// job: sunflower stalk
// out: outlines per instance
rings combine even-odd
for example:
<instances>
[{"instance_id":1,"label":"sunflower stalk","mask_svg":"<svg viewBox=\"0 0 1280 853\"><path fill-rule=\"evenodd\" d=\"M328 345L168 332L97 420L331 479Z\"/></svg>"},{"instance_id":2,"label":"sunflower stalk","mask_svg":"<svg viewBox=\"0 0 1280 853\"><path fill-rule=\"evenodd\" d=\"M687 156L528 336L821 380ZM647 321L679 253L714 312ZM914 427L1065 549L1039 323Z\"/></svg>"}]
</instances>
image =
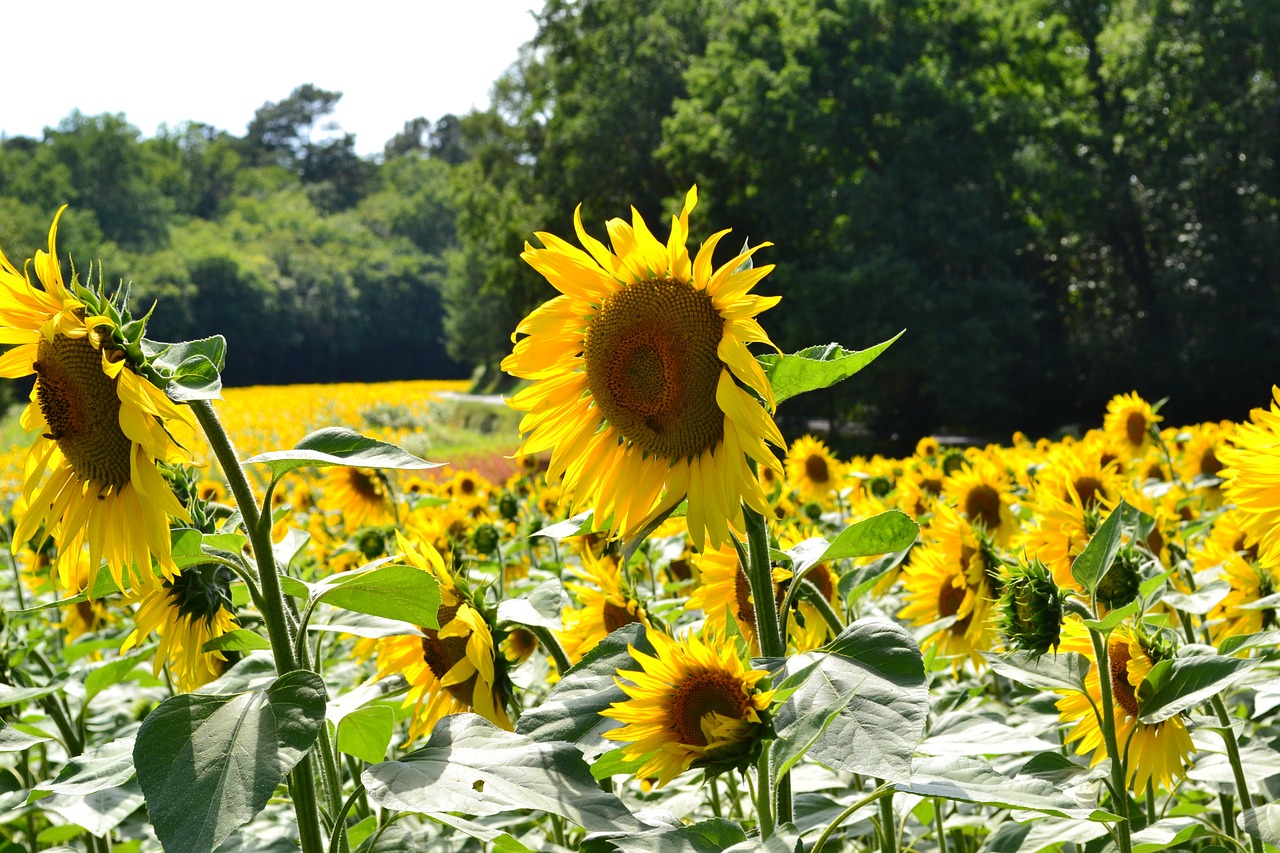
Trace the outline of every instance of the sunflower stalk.
<instances>
[{"instance_id":1,"label":"sunflower stalk","mask_svg":"<svg viewBox=\"0 0 1280 853\"><path fill-rule=\"evenodd\" d=\"M1127 794L1123 754L1119 748L1116 736L1115 714L1110 673L1107 638L1090 627L1089 631L1099 671L1100 701L1102 716L1100 723L1107 752L1111 760L1110 782L1113 798L1113 806L1122 819L1114 827L1116 840L1120 853L1132 853L1131 831L1129 816L1129 800Z\"/></svg>"},{"instance_id":2,"label":"sunflower stalk","mask_svg":"<svg viewBox=\"0 0 1280 853\"><path fill-rule=\"evenodd\" d=\"M265 525L246 474L229 436L209 400L195 400L189 404L207 438L228 483L244 522L258 567L263 620L267 629L277 673L283 675L299 668L286 614L287 607L271 542L269 504L266 504ZM311 762L304 757L289 774L288 785L297 817L301 849L306 853L324 853L325 849L314 771Z\"/></svg>"},{"instance_id":3,"label":"sunflower stalk","mask_svg":"<svg viewBox=\"0 0 1280 853\"><path fill-rule=\"evenodd\" d=\"M886 784L880 786L868 796L854 802L832 820L824 830L811 849L811 853L822 853L827 842L839 826L859 809L874 802L890 799L893 792L892 786Z\"/></svg>"},{"instance_id":4,"label":"sunflower stalk","mask_svg":"<svg viewBox=\"0 0 1280 853\"><path fill-rule=\"evenodd\" d=\"M1234 729L1231 724L1231 718L1220 695L1214 695L1211 700L1211 704L1222 728L1221 735L1225 743L1241 808L1246 809L1253 807ZM1230 800L1224 797L1223 829L1231 837L1236 838L1235 819L1230 806ZM1252 853L1263 853L1263 842L1258 836L1250 834Z\"/></svg>"}]
</instances>

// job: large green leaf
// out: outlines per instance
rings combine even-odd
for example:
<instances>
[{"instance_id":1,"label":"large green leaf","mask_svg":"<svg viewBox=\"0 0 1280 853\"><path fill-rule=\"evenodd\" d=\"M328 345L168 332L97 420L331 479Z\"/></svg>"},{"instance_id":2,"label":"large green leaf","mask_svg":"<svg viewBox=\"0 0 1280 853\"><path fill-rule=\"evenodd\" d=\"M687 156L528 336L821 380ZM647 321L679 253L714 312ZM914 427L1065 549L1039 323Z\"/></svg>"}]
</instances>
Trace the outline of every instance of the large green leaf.
<instances>
[{"instance_id":1,"label":"large green leaf","mask_svg":"<svg viewBox=\"0 0 1280 853\"><path fill-rule=\"evenodd\" d=\"M0 708L40 699L58 692L64 689L69 679L67 675L62 675L43 685L28 687L18 687L0 682Z\"/></svg>"},{"instance_id":2,"label":"large green leaf","mask_svg":"<svg viewBox=\"0 0 1280 853\"><path fill-rule=\"evenodd\" d=\"M746 841L746 835L741 826L732 821L716 817L693 824L661 827L621 836L594 835L585 840L579 849L584 853L669 853L719 853L732 845Z\"/></svg>"},{"instance_id":3,"label":"large green leaf","mask_svg":"<svg viewBox=\"0 0 1280 853\"><path fill-rule=\"evenodd\" d=\"M396 620L428 628L438 628L437 615L441 599L439 582L431 573L413 566L398 564L381 564L367 569L332 575L312 586L312 595L332 606L377 617Z\"/></svg>"},{"instance_id":4,"label":"large green leaf","mask_svg":"<svg viewBox=\"0 0 1280 853\"><path fill-rule=\"evenodd\" d=\"M1237 817L1237 825L1250 835L1260 839L1270 845L1280 847L1280 803L1274 803L1255 808L1243 810Z\"/></svg>"},{"instance_id":5,"label":"large green leaf","mask_svg":"<svg viewBox=\"0 0 1280 853\"><path fill-rule=\"evenodd\" d=\"M1050 782L1034 777L1009 777L976 760L960 756L926 758L918 762L908 782L895 786L898 790L924 797L935 797L1003 808L1030 810L1053 816L1076 819L1099 820L1116 819L1106 812L1081 807L1065 792Z\"/></svg>"},{"instance_id":6,"label":"large green leaf","mask_svg":"<svg viewBox=\"0 0 1280 853\"><path fill-rule=\"evenodd\" d=\"M603 739L602 734L620 724L599 715L614 702L625 701L628 697L616 683L615 678L619 670L640 670L640 665L630 654L627 646L633 646L642 653L654 654L654 648L648 642L641 625L632 623L609 634L576 665L568 671L541 702L523 713L517 723L517 731L539 742L568 742L576 745L585 752L588 758L594 758L617 745Z\"/></svg>"},{"instance_id":7,"label":"large green leaf","mask_svg":"<svg viewBox=\"0 0 1280 853\"><path fill-rule=\"evenodd\" d=\"M376 764L384 759L393 734L396 713L389 707L384 705L372 705L351 711L343 716L338 724L336 741L338 750L372 764Z\"/></svg>"},{"instance_id":8,"label":"large green leaf","mask_svg":"<svg viewBox=\"0 0 1280 853\"><path fill-rule=\"evenodd\" d=\"M123 785L134 776L133 750L135 745L133 738L124 738L90 750L79 756L70 759L54 780L39 784L35 790L56 794L83 796Z\"/></svg>"},{"instance_id":9,"label":"large green leaf","mask_svg":"<svg viewBox=\"0 0 1280 853\"><path fill-rule=\"evenodd\" d=\"M565 600L565 595L561 581L553 577L541 583L523 597L505 599L499 603L497 613L498 622L545 628L556 632L562 629L561 615Z\"/></svg>"},{"instance_id":10,"label":"large green leaf","mask_svg":"<svg viewBox=\"0 0 1280 853\"><path fill-rule=\"evenodd\" d=\"M758 360L770 382L777 403L806 392L831 386L855 374L877 357L904 333L900 332L892 338L863 351L849 351L834 343L809 347L796 353L788 355L769 354L760 356Z\"/></svg>"},{"instance_id":11,"label":"large green leaf","mask_svg":"<svg viewBox=\"0 0 1280 853\"><path fill-rule=\"evenodd\" d=\"M289 471L306 467L344 466L396 470L418 470L439 467L446 463L432 463L412 455L395 445L367 437L347 428L329 427L312 433L305 437L291 450L266 452L250 458L245 462L267 465L273 478L278 478Z\"/></svg>"},{"instance_id":12,"label":"large green leaf","mask_svg":"<svg viewBox=\"0 0 1280 853\"><path fill-rule=\"evenodd\" d=\"M167 853L211 853L225 838L260 812L291 770L303 758L316 739L324 722L325 691L322 679L312 672L294 671L279 677L267 690L231 695L188 694L169 698L147 716L138 733L133 755L152 824Z\"/></svg>"},{"instance_id":13,"label":"large green leaf","mask_svg":"<svg viewBox=\"0 0 1280 853\"><path fill-rule=\"evenodd\" d=\"M804 541L785 552L792 558L794 571L798 575L814 564L849 558L881 555L906 549L915 541L919 530L917 523L904 513L896 510L890 510L852 524L844 530L830 543L818 536Z\"/></svg>"},{"instance_id":14,"label":"large green leaf","mask_svg":"<svg viewBox=\"0 0 1280 853\"><path fill-rule=\"evenodd\" d=\"M50 736L37 734L16 728L0 720L0 753L7 752L20 752L40 743L45 743L54 739Z\"/></svg>"},{"instance_id":15,"label":"large green leaf","mask_svg":"<svg viewBox=\"0 0 1280 853\"><path fill-rule=\"evenodd\" d=\"M1044 690L1066 690L1085 693L1084 679L1092 665L1088 658L1077 652L1063 652L1041 655L1023 651L1003 654L983 652L983 655L996 673L1013 681Z\"/></svg>"},{"instance_id":16,"label":"large green leaf","mask_svg":"<svg viewBox=\"0 0 1280 853\"><path fill-rule=\"evenodd\" d=\"M122 786L106 788L82 795L57 794L39 801L38 806L41 810L55 814L69 823L82 827L92 835L104 837L128 818L143 804L144 798L136 782L130 781Z\"/></svg>"},{"instance_id":17,"label":"large green leaf","mask_svg":"<svg viewBox=\"0 0 1280 853\"><path fill-rule=\"evenodd\" d=\"M1158 664L1139 688L1138 694L1141 705L1140 722L1149 725L1157 724L1209 699L1249 673L1258 663L1257 659L1249 660L1213 655L1200 655L1176 659Z\"/></svg>"},{"instance_id":18,"label":"large green leaf","mask_svg":"<svg viewBox=\"0 0 1280 853\"><path fill-rule=\"evenodd\" d=\"M1028 727L1017 729L1007 724L998 712L979 713L968 711L958 711L940 715L930 728L929 735L917 748L919 753L930 756L959 756L1006 755L1039 752L1059 747L1056 738L1046 739L1043 731Z\"/></svg>"},{"instance_id":19,"label":"large green leaf","mask_svg":"<svg viewBox=\"0 0 1280 853\"><path fill-rule=\"evenodd\" d=\"M796 690L775 712L775 725L780 743L775 747L781 755L792 754L811 737L814 724L820 717L825 728L806 750L809 757L832 768L893 780L909 778L913 751L922 738L928 703L923 660L918 646L905 628L884 620L866 619L854 622L822 650L788 658L786 668L788 674L817 663Z\"/></svg>"},{"instance_id":20,"label":"large green leaf","mask_svg":"<svg viewBox=\"0 0 1280 853\"><path fill-rule=\"evenodd\" d=\"M1121 546L1123 529L1122 522L1127 514L1134 509L1122 499L1097 529L1080 555L1076 557L1071 566L1072 577L1092 596L1098 584L1110 568Z\"/></svg>"},{"instance_id":21,"label":"large green leaf","mask_svg":"<svg viewBox=\"0 0 1280 853\"><path fill-rule=\"evenodd\" d=\"M529 808L558 815L590 830L633 832L644 829L617 797L599 788L580 752L570 744L537 742L517 733L503 731L474 713L445 716L434 728L426 746L401 758L370 767L361 775L371 801L382 807L431 815L457 811L475 817Z\"/></svg>"}]
</instances>

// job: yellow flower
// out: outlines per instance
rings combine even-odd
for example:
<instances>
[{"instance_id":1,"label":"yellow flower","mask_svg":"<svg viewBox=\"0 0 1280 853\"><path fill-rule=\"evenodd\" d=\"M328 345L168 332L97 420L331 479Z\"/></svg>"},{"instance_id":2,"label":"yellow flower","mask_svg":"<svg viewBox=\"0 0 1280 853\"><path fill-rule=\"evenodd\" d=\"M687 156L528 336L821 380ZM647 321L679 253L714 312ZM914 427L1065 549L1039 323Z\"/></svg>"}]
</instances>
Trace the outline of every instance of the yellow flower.
<instances>
[{"instance_id":1,"label":"yellow flower","mask_svg":"<svg viewBox=\"0 0 1280 853\"><path fill-rule=\"evenodd\" d=\"M414 714L409 727L410 741L430 731L438 720L446 715L471 710L506 730L513 729L505 708L508 691L505 658L498 660L491 629L468 591L445 565L439 553L426 542L416 547L397 532L398 546L407 564L431 573L440 584L441 602L438 613L439 630L419 625L421 635L398 635L380 639L377 643L377 677L381 679L397 674L402 675L410 686L403 705L413 707Z\"/></svg>"},{"instance_id":2,"label":"yellow flower","mask_svg":"<svg viewBox=\"0 0 1280 853\"><path fill-rule=\"evenodd\" d=\"M345 527L350 531L360 527L392 524L396 521L394 503L385 477L377 470L340 466L332 466L323 471L319 505L322 509L341 512Z\"/></svg>"},{"instance_id":3,"label":"yellow flower","mask_svg":"<svg viewBox=\"0 0 1280 853\"><path fill-rule=\"evenodd\" d=\"M688 525L694 544L726 542L731 528L743 529L742 500L764 515L771 509L747 457L782 474L781 466L766 444L786 445L770 414L776 404L768 380L745 345L771 342L754 317L779 301L747 292L774 267L741 268L762 243L713 270L712 251L728 231L715 233L692 260L686 247L689 215L698 197L691 189L664 245L634 210L631 225L617 218L606 223L613 250L586 233L577 210L574 223L585 252L550 233L537 233L545 249L527 245L522 257L562 293L528 315L513 333L514 352L501 363L504 371L533 382L508 402L523 413L521 454L552 451L546 479L562 481L573 513L589 507L612 535L628 536L688 496Z\"/></svg>"},{"instance_id":4,"label":"yellow flower","mask_svg":"<svg viewBox=\"0 0 1280 853\"><path fill-rule=\"evenodd\" d=\"M1197 569L1216 566L1222 577L1230 586L1230 591L1207 615L1214 641L1219 642L1229 636L1250 634L1277 627L1277 608L1257 608L1248 606L1280 591L1280 567L1275 565L1267 566L1252 562L1239 552L1224 547L1210 538L1194 556Z\"/></svg>"},{"instance_id":5,"label":"yellow flower","mask_svg":"<svg viewBox=\"0 0 1280 853\"><path fill-rule=\"evenodd\" d=\"M178 691L190 692L218 677L227 666L227 657L220 651L204 652L202 646L236 628L230 594L231 571L218 565L189 567L171 580L166 580L143 595L135 617L135 628L126 639L121 649L122 653L139 644L150 633L155 632L160 638L153 665L156 675L166 663Z\"/></svg>"},{"instance_id":6,"label":"yellow flower","mask_svg":"<svg viewBox=\"0 0 1280 853\"><path fill-rule=\"evenodd\" d=\"M576 663L610 633L626 625L638 622L648 626L649 621L641 602L624 590L617 560L613 555L597 558L585 551L581 554L582 566L579 573L588 583L568 581L565 586L578 602L578 608L565 611L561 639L566 653L571 661Z\"/></svg>"},{"instance_id":7,"label":"yellow flower","mask_svg":"<svg viewBox=\"0 0 1280 853\"><path fill-rule=\"evenodd\" d=\"M1135 392L1117 395L1108 402L1104 419L1103 431L1126 447L1132 456L1140 455L1144 447L1152 442L1151 427L1164 419L1155 413L1150 405Z\"/></svg>"},{"instance_id":8,"label":"yellow flower","mask_svg":"<svg viewBox=\"0 0 1280 853\"><path fill-rule=\"evenodd\" d=\"M758 683L769 676L765 671L749 669L733 643L720 641L710 635L706 640L691 634L677 640L651 629L645 632L657 655L651 656L631 648L631 653L643 669L619 672L630 684L618 679L618 685L629 697L600 713L625 725L605 733L605 737L626 743L622 754L627 761L643 760L636 775L641 778L656 778L660 788L691 767L727 768L744 760L765 732L765 713L775 691L757 691Z\"/></svg>"},{"instance_id":9,"label":"yellow flower","mask_svg":"<svg viewBox=\"0 0 1280 853\"><path fill-rule=\"evenodd\" d=\"M1107 648L1117 746L1126 757L1127 768L1126 781L1134 792L1144 791L1149 780L1157 787L1167 788L1184 774L1194 748L1189 733L1180 718L1174 717L1154 725L1140 723L1137 690L1156 662L1141 640L1124 624L1109 636ZM1076 743L1077 754L1086 754L1092 750L1091 767L1108 757L1098 714L1102 697L1099 671L1088 631L1078 619L1071 618L1064 623L1058 652L1075 652L1085 655L1093 665L1084 679L1087 695L1079 692L1066 693L1057 703L1061 722L1075 724L1064 740L1067 744Z\"/></svg>"},{"instance_id":10,"label":"yellow flower","mask_svg":"<svg viewBox=\"0 0 1280 853\"><path fill-rule=\"evenodd\" d=\"M37 251L32 263L42 289L0 254L0 344L17 344L0 357L0 378L16 378L36 373L31 402L21 415L21 427L38 434L27 456L23 497L27 507L11 541L16 550L42 528L58 542L60 571L68 572L84 546L90 550L91 589L103 559L118 587L154 587L153 558L166 578L174 577L168 516L187 522L190 518L161 475L155 463L189 461L180 442L193 443L196 431L190 415L134 370L110 339L115 324L109 317L93 314L63 281L54 243L60 209L49 231L49 253Z\"/></svg>"},{"instance_id":11,"label":"yellow flower","mask_svg":"<svg viewBox=\"0 0 1280 853\"><path fill-rule=\"evenodd\" d=\"M694 564L700 576L697 587L687 600L685 606L687 610L699 609L703 611L708 629L717 636L729 636L728 620L731 615L753 654L759 652L756 630L756 613L749 581L732 546L723 546L694 557ZM775 566L772 570L776 601L780 603L784 589L780 585L791 577L791 572Z\"/></svg>"},{"instance_id":12,"label":"yellow flower","mask_svg":"<svg viewBox=\"0 0 1280 853\"><path fill-rule=\"evenodd\" d=\"M1248 546L1257 544L1260 558L1267 564L1280 562L1280 386L1273 386L1273 401L1269 411L1258 407L1251 412L1251 422L1240 425L1232 439L1234 447L1221 449L1217 456L1228 466L1219 472L1226 482L1223 487L1227 502L1235 504L1237 521L1246 533Z\"/></svg>"},{"instance_id":13,"label":"yellow flower","mask_svg":"<svg viewBox=\"0 0 1280 853\"><path fill-rule=\"evenodd\" d=\"M794 442L787 454L785 462L786 475L789 486L798 493L801 501L814 501L822 504L826 503L832 491L839 487L843 469L841 465L822 441L810 435L805 435Z\"/></svg>"},{"instance_id":14,"label":"yellow flower","mask_svg":"<svg viewBox=\"0 0 1280 853\"><path fill-rule=\"evenodd\" d=\"M973 525L983 530L1000 544L1007 545L1017 531L1018 525L1010 508L1013 501L1012 483L1001 460L980 452L967 453L968 464L945 479L943 486L943 495L954 503Z\"/></svg>"}]
</instances>

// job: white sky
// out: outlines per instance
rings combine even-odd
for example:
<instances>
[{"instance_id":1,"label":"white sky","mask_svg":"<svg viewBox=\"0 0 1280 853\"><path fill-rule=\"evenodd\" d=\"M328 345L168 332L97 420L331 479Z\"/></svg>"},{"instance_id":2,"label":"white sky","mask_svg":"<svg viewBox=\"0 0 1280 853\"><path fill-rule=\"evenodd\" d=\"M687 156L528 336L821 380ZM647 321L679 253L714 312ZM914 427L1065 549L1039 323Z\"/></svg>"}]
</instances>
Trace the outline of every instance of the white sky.
<instances>
[{"instance_id":1,"label":"white sky","mask_svg":"<svg viewBox=\"0 0 1280 853\"><path fill-rule=\"evenodd\" d=\"M518 49L536 33L532 10L542 8L541 0L382 0L337 3L326 0L224 0L203 4L154 0L63 0L55 5L35 2L5 3L5 83L0 85L0 135L41 137L44 127L54 127L75 108L87 114L121 113L148 138L163 124L200 121L241 136L256 109L268 101L279 101L304 82L344 94L330 118L355 136L360 154L376 153L409 119L422 115L431 120L488 106L491 84L516 60Z\"/></svg>"}]
</instances>

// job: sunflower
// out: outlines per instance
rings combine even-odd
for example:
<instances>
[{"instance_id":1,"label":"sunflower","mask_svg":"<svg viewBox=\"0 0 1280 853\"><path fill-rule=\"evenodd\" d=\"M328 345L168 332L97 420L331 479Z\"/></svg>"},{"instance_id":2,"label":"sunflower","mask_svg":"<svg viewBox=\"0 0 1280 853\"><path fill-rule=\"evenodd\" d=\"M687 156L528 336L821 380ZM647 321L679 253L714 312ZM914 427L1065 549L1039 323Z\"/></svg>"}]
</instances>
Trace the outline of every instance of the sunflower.
<instances>
[{"instance_id":1,"label":"sunflower","mask_svg":"<svg viewBox=\"0 0 1280 853\"><path fill-rule=\"evenodd\" d=\"M614 630L633 623L650 624L642 603L625 589L616 556L596 557L585 551L581 556L582 566L578 573L586 583L569 581L564 585L577 601L579 607L565 611L561 639L566 653L572 662L576 662Z\"/></svg>"},{"instance_id":2,"label":"sunflower","mask_svg":"<svg viewBox=\"0 0 1280 853\"><path fill-rule=\"evenodd\" d=\"M794 441L784 461L788 486L797 492L802 502L812 501L821 504L827 503L833 490L839 488L843 470L842 466L822 441L810 435L806 435Z\"/></svg>"},{"instance_id":3,"label":"sunflower","mask_svg":"<svg viewBox=\"0 0 1280 853\"><path fill-rule=\"evenodd\" d=\"M1219 474L1225 481L1223 488L1226 501L1235 505L1237 520L1245 532L1247 545L1257 545L1260 557L1267 563L1280 562L1280 386L1273 386L1273 401L1269 411L1258 407L1251 412L1251 423L1240 424L1231 440L1233 446L1220 449L1216 456L1226 465Z\"/></svg>"},{"instance_id":4,"label":"sunflower","mask_svg":"<svg viewBox=\"0 0 1280 853\"><path fill-rule=\"evenodd\" d=\"M1216 643L1229 636L1249 634L1277 627L1278 607L1258 608L1255 603L1280 591L1280 566L1265 566L1249 560L1239 552L1225 548L1211 539L1204 543L1203 549L1195 554L1195 565L1199 568L1206 565L1217 567L1222 577L1230 586L1230 591L1207 615Z\"/></svg>"},{"instance_id":5,"label":"sunflower","mask_svg":"<svg viewBox=\"0 0 1280 853\"><path fill-rule=\"evenodd\" d=\"M1128 450L1131 457L1140 455L1145 447L1152 442L1152 427L1164 418L1157 415L1151 406L1135 392L1117 395L1107 403L1102 431Z\"/></svg>"},{"instance_id":6,"label":"sunflower","mask_svg":"<svg viewBox=\"0 0 1280 853\"><path fill-rule=\"evenodd\" d=\"M20 417L22 428L38 434L26 458L23 498L27 508L11 540L15 549L43 528L58 543L60 568L70 571L63 558L78 560L81 547L89 547L92 589L102 559L119 588L154 586L153 558L167 579L176 573L170 551L169 516L186 522L190 519L156 467L157 461L188 461L180 441L193 442L196 431L188 411L173 404L160 390L138 374L114 338L121 328L103 310L119 318L126 315L114 304L94 310L64 283L55 246L57 223L65 207L59 210L49 230L48 253L37 251L32 262L41 289L0 254L0 343L17 345L0 356L0 378L15 378L36 374L30 402ZM82 287L78 292L106 302Z\"/></svg>"},{"instance_id":7,"label":"sunflower","mask_svg":"<svg viewBox=\"0 0 1280 853\"><path fill-rule=\"evenodd\" d=\"M1117 745L1125 757L1127 783L1134 792L1144 791L1149 780L1157 787L1167 788L1184 774L1194 748L1189 733L1180 718L1174 717L1157 724L1139 723L1138 689L1160 657L1126 625L1121 625L1108 637L1107 650ZM1101 697L1100 677L1089 632L1077 618L1069 618L1063 626L1058 652L1075 652L1085 655L1093 664L1085 678L1086 693L1070 692L1057 701L1060 722L1075 725L1064 739L1067 744L1078 742L1076 753L1082 755L1092 751L1091 766L1107 758L1106 746L1099 720Z\"/></svg>"},{"instance_id":8,"label":"sunflower","mask_svg":"<svg viewBox=\"0 0 1280 853\"><path fill-rule=\"evenodd\" d=\"M774 691L757 689L761 681L769 679L766 671L750 669L734 644L709 635L704 639L690 633L677 640L651 629L645 632L656 653L653 657L631 647L631 653L642 669L621 671L617 684L630 698L614 703L600 714L625 724L604 734L608 738L626 743L622 756L629 761L643 761L636 774L640 778L656 778L660 788L691 767L703 767L713 771L738 766L750 757L766 730L767 711Z\"/></svg>"},{"instance_id":9,"label":"sunflower","mask_svg":"<svg viewBox=\"0 0 1280 853\"><path fill-rule=\"evenodd\" d=\"M1059 499L1051 490L1037 491L1032 507L1037 524L1026 532L1024 546L1027 557L1040 560L1052 571L1055 582L1061 587L1079 592L1083 591L1070 572L1072 563L1083 551L1099 521L1097 512L1085 508L1076 492L1069 490L1066 499Z\"/></svg>"},{"instance_id":10,"label":"sunflower","mask_svg":"<svg viewBox=\"0 0 1280 853\"><path fill-rule=\"evenodd\" d=\"M319 505L322 509L340 512L345 526L352 530L365 526L375 526L392 524L396 521L395 506L386 477L378 470L341 466L332 466L323 471Z\"/></svg>"},{"instance_id":11,"label":"sunflower","mask_svg":"<svg viewBox=\"0 0 1280 853\"><path fill-rule=\"evenodd\" d=\"M1013 501L1012 482L1002 461L986 453L975 451L966 455L967 465L947 477L943 484L943 496L953 502L975 527L982 529L1000 544L1007 545L1017 531L1018 524L1010 508Z\"/></svg>"},{"instance_id":12,"label":"sunflower","mask_svg":"<svg viewBox=\"0 0 1280 853\"><path fill-rule=\"evenodd\" d=\"M759 652L756 631L756 614L749 581L742 567L735 549L731 546L723 546L694 557L694 564L701 578L697 587L684 604L686 610L702 609L709 630L722 637L730 636L728 621L731 615L736 624L737 630L746 640L748 649L754 653ZM792 576L786 568L774 567L772 571L776 601L781 602L785 590L782 584Z\"/></svg>"},{"instance_id":13,"label":"sunflower","mask_svg":"<svg viewBox=\"0 0 1280 853\"><path fill-rule=\"evenodd\" d=\"M688 525L695 545L727 541L730 528L743 529L742 501L768 516L770 505L748 462L750 458L782 475L781 465L765 443L786 447L771 414L776 406L770 384L746 344L773 344L754 317L780 300L747 293L774 267L747 264L760 243L713 270L712 253L728 230L714 234L691 261L686 245L689 215L698 197L692 188L663 245L634 210L631 225L617 218L606 223L613 250L587 234L575 210L575 228L586 252L549 233L537 233L545 248L527 247L522 257L561 292L522 320L513 334L514 350L501 364L505 372L534 382L508 401L523 413L521 454L551 451L547 480L562 481L572 514L589 507L612 535L629 536L688 496Z\"/></svg>"},{"instance_id":14,"label":"sunflower","mask_svg":"<svg viewBox=\"0 0 1280 853\"><path fill-rule=\"evenodd\" d=\"M417 548L397 532L398 547L407 564L431 573L440 584L441 602L438 612L439 629L420 626L421 635L396 635L377 640L377 678L400 674L410 685L403 706L414 708L408 732L410 741L431 730L439 719L446 715L471 710L498 726L511 731L512 725L505 709L509 687L506 671L506 658L496 654L493 632L466 583L447 569L439 552L425 542Z\"/></svg>"},{"instance_id":15,"label":"sunflower","mask_svg":"<svg viewBox=\"0 0 1280 853\"><path fill-rule=\"evenodd\" d=\"M214 564L185 568L180 574L147 591L141 598L135 617L135 630L129 634L121 648L122 654L139 643L154 631L160 638L154 661L155 674L166 664L179 691L190 692L218 677L228 665L228 658L220 651L205 652L203 648L206 643L237 628L229 585L234 578L229 569Z\"/></svg>"}]
</instances>

